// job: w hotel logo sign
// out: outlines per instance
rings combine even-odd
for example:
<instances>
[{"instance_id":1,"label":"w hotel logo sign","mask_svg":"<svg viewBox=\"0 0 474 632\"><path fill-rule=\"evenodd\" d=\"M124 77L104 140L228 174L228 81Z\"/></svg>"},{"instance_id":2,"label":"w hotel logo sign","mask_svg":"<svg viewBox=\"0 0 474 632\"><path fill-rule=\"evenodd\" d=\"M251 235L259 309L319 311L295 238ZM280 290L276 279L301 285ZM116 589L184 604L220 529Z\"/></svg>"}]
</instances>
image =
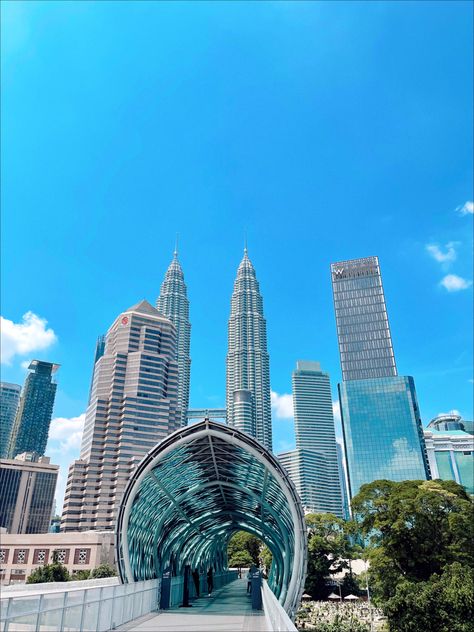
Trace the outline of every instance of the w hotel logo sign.
<instances>
[{"instance_id":1,"label":"w hotel logo sign","mask_svg":"<svg viewBox=\"0 0 474 632\"><path fill-rule=\"evenodd\" d=\"M339 268L333 268L333 274L334 278L341 278L343 274L344 270L343 266Z\"/></svg>"}]
</instances>

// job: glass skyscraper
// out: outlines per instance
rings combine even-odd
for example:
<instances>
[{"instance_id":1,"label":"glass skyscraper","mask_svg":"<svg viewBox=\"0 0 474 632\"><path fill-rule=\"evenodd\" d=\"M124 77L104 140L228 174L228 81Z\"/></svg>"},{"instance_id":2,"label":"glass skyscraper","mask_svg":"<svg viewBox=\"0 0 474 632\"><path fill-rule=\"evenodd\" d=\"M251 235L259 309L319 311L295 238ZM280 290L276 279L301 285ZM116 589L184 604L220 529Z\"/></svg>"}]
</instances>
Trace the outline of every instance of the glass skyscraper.
<instances>
[{"instance_id":1,"label":"glass skyscraper","mask_svg":"<svg viewBox=\"0 0 474 632\"><path fill-rule=\"evenodd\" d=\"M351 498L355 496L362 485L378 479L401 480L431 478L413 377L398 377L396 367L379 265L377 256L331 264L331 272L338 339L343 380L339 387L339 394L348 474L349 494Z\"/></svg>"},{"instance_id":2,"label":"glass skyscraper","mask_svg":"<svg viewBox=\"0 0 474 632\"><path fill-rule=\"evenodd\" d=\"M395 376L397 373L378 259L376 256L360 259L335 263L331 265L333 293L343 381L350 380Z\"/></svg>"},{"instance_id":3,"label":"glass skyscraper","mask_svg":"<svg viewBox=\"0 0 474 632\"><path fill-rule=\"evenodd\" d=\"M26 452L34 452L39 455L43 455L46 447L55 398L57 384L53 381L53 377L60 365L37 360L33 360L28 367L30 371L26 379L20 403L10 437L8 453L12 459L18 454Z\"/></svg>"},{"instance_id":4,"label":"glass skyscraper","mask_svg":"<svg viewBox=\"0 0 474 632\"><path fill-rule=\"evenodd\" d=\"M313 488L311 496L313 505L305 502L306 490L302 487L300 494L305 505L312 510L330 512L342 517L342 494L339 474L331 391L329 374L322 371L319 362L299 360L292 376L294 419L295 425L296 449L318 453L320 460L320 464L308 458L302 460L303 467L311 467L316 466L323 469L324 473L313 470L305 474L304 479L310 481ZM317 506L313 503L317 498ZM324 483L318 486L318 481Z\"/></svg>"},{"instance_id":5,"label":"glass skyscraper","mask_svg":"<svg viewBox=\"0 0 474 632\"><path fill-rule=\"evenodd\" d=\"M21 389L20 385L2 382L0 384L0 458L6 458L8 453L8 448L9 440L19 404Z\"/></svg>"},{"instance_id":6,"label":"glass skyscraper","mask_svg":"<svg viewBox=\"0 0 474 632\"><path fill-rule=\"evenodd\" d=\"M166 272L156 304L158 311L170 320L175 326L177 335L176 348L179 375L178 388L178 406L181 426L187 425L187 412L189 404L190 374L191 361L190 356L190 343L191 325L189 319L189 301L187 297L187 289L184 279L184 275L178 257L177 249L175 249L173 258Z\"/></svg>"},{"instance_id":7,"label":"glass skyscraper","mask_svg":"<svg viewBox=\"0 0 474 632\"><path fill-rule=\"evenodd\" d=\"M228 349L226 365L226 395L227 423L255 437L268 449L272 449L271 403L270 390L269 359L267 348L266 323L263 312L263 302L254 268L248 257L247 248L245 248L243 258L238 268L231 301L231 312L228 325Z\"/></svg>"}]
</instances>

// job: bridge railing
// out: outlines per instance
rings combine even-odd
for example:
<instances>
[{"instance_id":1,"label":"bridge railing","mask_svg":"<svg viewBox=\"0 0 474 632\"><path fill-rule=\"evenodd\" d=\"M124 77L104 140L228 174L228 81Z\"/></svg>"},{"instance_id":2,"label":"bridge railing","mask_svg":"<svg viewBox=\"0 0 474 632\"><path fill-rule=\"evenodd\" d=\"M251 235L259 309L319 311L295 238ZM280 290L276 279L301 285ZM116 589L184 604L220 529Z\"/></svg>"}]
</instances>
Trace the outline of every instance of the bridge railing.
<instances>
[{"instance_id":1,"label":"bridge railing","mask_svg":"<svg viewBox=\"0 0 474 632\"><path fill-rule=\"evenodd\" d=\"M183 600L184 581L183 577L173 577L171 581L170 608L171 607L181 604ZM217 589L236 579L238 575L238 571L229 571L218 572L213 574L214 589ZM207 594L207 579L206 574L200 574L200 596ZM192 600L197 597L193 579L190 576L188 585L189 591L189 599Z\"/></svg>"},{"instance_id":2,"label":"bridge railing","mask_svg":"<svg viewBox=\"0 0 474 632\"><path fill-rule=\"evenodd\" d=\"M2 598L0 602L0 632L105 632L151 612L157 609L160 580L154 579L140 582L60 591L43 588L41 593Z\"/></svg>"},{"instance_id":3,"label":"bridge railing","mask_svg":"<svg viewBox=\"0 0 474 632\"><path fill-rule=\"evenodd\" d=\"M267 628L273 632L298 632L294 624L268 585L267 580L262 580L262 599L264 612L267 623Z\"/></svg>"}]
</instances>

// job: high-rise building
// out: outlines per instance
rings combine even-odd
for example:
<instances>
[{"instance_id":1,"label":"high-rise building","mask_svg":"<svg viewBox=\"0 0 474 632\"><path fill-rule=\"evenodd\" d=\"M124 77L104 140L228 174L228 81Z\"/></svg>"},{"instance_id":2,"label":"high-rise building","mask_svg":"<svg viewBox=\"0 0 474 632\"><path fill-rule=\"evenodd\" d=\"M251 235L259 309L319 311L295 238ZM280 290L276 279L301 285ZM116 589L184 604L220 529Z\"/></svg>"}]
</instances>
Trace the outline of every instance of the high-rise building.
<instances>
[{"instance_id":1,"label":"high-rise building","mask_svg":"<svg viewBox=\"0 0 474 632\"><path fill-rule=\"evenodd\" d=\"M331 264L331 272L343 382L338 384L350 496L354 498L362 485L378 479L400 480L431 478L413 377L398 377L396 368L379 265L377 257L359 259Z\"/></svg>"},{"instance_id":2,"label":"high-rise building","mask_svg":"<svg viewBox=\"0 0 474 632\"><path fill-rule=\"evenodd\" d=\"M50 525L59 466L51 464L49 457L39 456L35 453L23 453L12 459L0 459L0 526L6 529L9 534L20 534L47 533Z\"/></svg>"},{"instance_id":3,"label":"high-rise building","mask_svg":"<svg viewBox=\"0 0 474 632\"><path fill-rule=\"evenodd\" d=\"M94 384L95 367L99 358L102 357L105 352L105 342L106 338L105 335L100 335L97 339L96 343L96 347L94 357L94 361L92 374L89 392L89 401L91 396L93 382Z\"/></svg>"},{"instance_id":4,"label":"high-rise building","mask_svg":"<svg viewBox=\"0 0 474 632\"><path fill-rule=\"evenodd\" d=\"M377 256L366 258L340 262L331 264L334 304L343 382L349 380L396 376L397 373L381 277Z\"/></svg>"},{"instance_id":5,"label":"high-rise building","mask_svg":"<svg viewBox=\"0 0 474 632\"><path fill-rule=\"evenodd\" d=\"M319 362L299 360L292 375L294 420L295 424L296 450L278 455L294 482L303 504L307 511L328 512L343 517L342 492L338 461L330 381L329 374L322 371Z\"/></svg>"},{"instance_id":6,"label":"high-rise building","mask_svg":"<svg viewBox=\"0 0 474 632\"><path fill-rule=\"evenodd\" d=\"M90 400L86 415L80 458L70 466L61 525L62 531L97 529L113 529L123 490L135 466L158 441L180 426L177 406L178 394L178 368L176 358L176 330L172 323L146 301L141 301L118 316L107 333L104 353L96 362L93 370L94 376Z\"/></svg>"},{"instance_id":7,"label":"high-rise building","mask_svg":"<svg viewBox=\"0 0 474 632\"><path fill-rule=\"evenodd\" d=\"M267 349L266 323L263 312L263 302L254 268L248 257L247 248L244 248L244 256L238 268L231 301L231 311L228 327L228 349L226 367L226 395L227 423L255 437L268 449L272 449L271 403L270 392L269 357ZM249 391L245 395L242 391Z\"/></svg>"},{"instance_id":8,"label":"high-rise building","mask_svg":"<svg viewBox=\"0 0 474 632\"><path fill-rule=\"evenodd\" d=\"M343 454L344 446L338 440L336 443L337 451L339 474L341 485L342 497L343 511L343 515L344 519L349 520L350 518L350 509L349 502L346 479L346 473L344 465L344 452Z\"/></svg>"},{"instance_id":9,"label":"high-rise building","mask_svg":"<svg viewBox=\"0 0 474 632\"><path fill-rule=\"evenodd\" d=\"M190 341L191 325L189 319L189 301L187 297L187 290L182 269L178 257L177 249L175 249L173 259L166 272L156 304L158 311L171 321L176 329L177 340L176 349L176 357L178 364L179 377L178 384L178 406L181 426L187 425L187 412L189 403L190 375L191 360L190 355Z\"/></svg>"},{"instance_id":10,"label":"high-rise building","mask_svg":"<svg viewBox=\"0 0 474 632\"><path fill-rule=\"evenodd\" d=\"M37 360L33 360L28 367L30 371L26 379L19 406L10 437L8 453L11 458L23 452L34 452L39 455L43 455L46 447L52 415L57 385L52 379L60 365Z\"/></svg>"},{"instance_id":11,"label":"high-rise building","mask_svg":"<svg viewBox=\"0 0 474 632\"><path fill-rule=\"evenodd\" d=\"M8 454L9 441L14 422L18 408L20 397L21 389L20 385L4 382L0 382L0 458L6 458Z\"/></svg>"}]
</instances>

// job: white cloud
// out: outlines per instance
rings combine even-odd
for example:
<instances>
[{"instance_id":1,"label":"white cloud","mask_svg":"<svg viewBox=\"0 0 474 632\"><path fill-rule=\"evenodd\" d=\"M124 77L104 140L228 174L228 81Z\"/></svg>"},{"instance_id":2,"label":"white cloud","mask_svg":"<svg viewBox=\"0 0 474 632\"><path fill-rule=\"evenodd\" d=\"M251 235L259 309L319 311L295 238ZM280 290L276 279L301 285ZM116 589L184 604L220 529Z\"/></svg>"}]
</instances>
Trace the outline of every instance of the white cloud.
<instances>
[{"instance_id":1,"label":"white cloud","mask_svg":"<svg viewBox=\"0 0 474 632\"><path fill-rule=\"evenodd\" d=\"M455 211L462 215L474 214L474 202L472 201L466 201L464 204L457 207Z\"/></svg>"},{"instance_id":2,"label":"white cloud","mask_svg":"<svg viewBox=\"0 0 474 632\"><path fill-rule=\"evenodd\" d=\"M429 244L425 247L428 253L437 261L441 263L450 262L454 261L457 257L456 248L457 242L449 242L444 246L445 250L444 251L436 244Z\"/></svg>"},{"instance_id":3,"label":"white cloud","mask_svg":"<svg viewBox=\"0 0 474 632\"><path fill-rule=\"evenodd\" d=\"M291 394L278 394L277 392L271 391L271 404L274 415L277 419L291 419L293 416L293 398Z\"/></svg>"},{"instance_id":4,"label":"white cloud","mask_svg":"<svg viewBox=\"0 0 474 632\"><path fill-rule=\"evenodd\" d=\"M51 328L47 328L47 320L38 316L29 310L28 312L24 314L20 323L16 323L0 316L1 336L1 364L11 364L11 360L17 355L24 355L32 352L46 349L57 341L57 337L55 333Z\"/></svg>"},{"instance_id":5,"label":"white cloud","mask_svg":"<svg viewBox=\"0 0 474 632\"><path fill-rule=\"evenodd\" d=\"M336 400L332 402L332 406L335 423L341 423L341 419L340 404L339 400Z\"/></svg>"},{"instance_id":6,"label":"white cloud","mask_svg":"<svg viewBox=\"0 0 474 632\"><path fill-rule=\"evenodd\" d=\"M277 452L285 452L290 451L295 449L295 445L294 442L282 439L278 441Z\"/></svg>"},{"instance_id":7,"label":"white cloud","mask_svg":"<svg viewBox=\"0 0 474 632\"><path fill-rule=\"evenodd\" d=\"M472 281L467 280L457 275L453 274L449 274L442 278L440 283L446 290L450 292L454 292L466 289L472 285Z\"/></svg>"},{"instance_id":8,"label":"white cloud","mask_svg":"<svg viewBox=\"0 0 474 632\"><path fill-rule=\"evenodd\" d=\"M52 420L49 433L50 451L55 452L63 452L80 448L85 419L85 412L77 417L67 418L58 417Z\"/></svg>"}]
</instances>

